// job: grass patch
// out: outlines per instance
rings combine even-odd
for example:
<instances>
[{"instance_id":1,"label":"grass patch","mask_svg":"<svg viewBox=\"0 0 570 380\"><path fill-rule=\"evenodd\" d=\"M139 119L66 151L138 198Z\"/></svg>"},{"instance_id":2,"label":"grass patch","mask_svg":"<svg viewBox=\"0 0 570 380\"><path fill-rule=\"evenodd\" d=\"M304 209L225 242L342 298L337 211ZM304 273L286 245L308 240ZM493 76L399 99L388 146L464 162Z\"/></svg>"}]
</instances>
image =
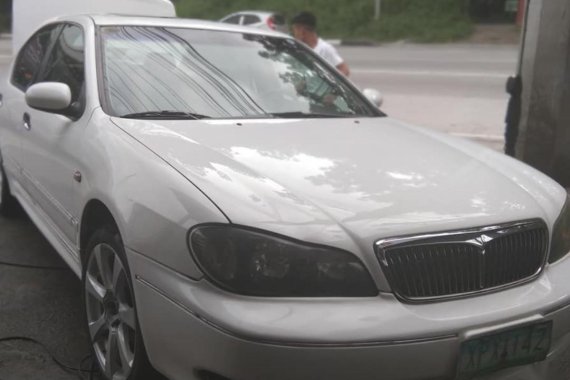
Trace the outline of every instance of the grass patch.
<instances>
[{"instance_id":1,"label":"grass patch","mask_svg":"<svg viewBox=\"0 0 570 380\"><path fill-rule=\"evenodd\" d=\"M467 38L473 32L473 26L468 16L464 0L382 0L382 12L380 20L373 20L374 0L208 0L178 0L176 4L179 16L184 17L216 20L235 11L251 9L279 11L289 17L301 10L311 10L319 17L319 33L325 37L351 39L367 39L379 41L391 41L404 39L419 42L445 42Z\"/></svg>"}]
</instances>

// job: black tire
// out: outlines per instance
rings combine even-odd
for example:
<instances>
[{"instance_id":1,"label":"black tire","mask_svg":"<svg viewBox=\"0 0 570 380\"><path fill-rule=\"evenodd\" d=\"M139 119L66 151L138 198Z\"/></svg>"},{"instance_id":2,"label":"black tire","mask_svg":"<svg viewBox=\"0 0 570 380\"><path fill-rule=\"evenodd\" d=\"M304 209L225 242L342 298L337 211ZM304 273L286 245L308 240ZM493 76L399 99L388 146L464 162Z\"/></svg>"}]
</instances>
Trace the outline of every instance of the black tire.
<instances>
[{"instance_id":1,"label":"black tire","mask_svg":"<svg viewBox=\"0 0 570 380\"><path fill-rule=\"evenodd\" d=\"M1 160L0 163L0 215L7 217L13 217L17 215L20 209L19 204L15 198L11 195L8 181L5 173L3 167Z\"/></svg>"},{"instance_id":2,"label":"black tire","mask_svg":"<svg viewBox=\"0 0 570 380\"><path fill-rule=\"evenodd\" d=\"M150 365L139 326L132 283L131 276L121 238L116 228L108 226L97 230L92 235L86 248L82 272L82 291L87 334L90 340L90 347L94 363L100 371L103 379L112 380L113 375L118 373L125 374L126 366L113 373L112 364L107 368L99 355L104 354L105 358L111 357L102 351L102 346L109 347L105 342L113 342L116 347L113 351L115 357L122 365L124 356L117 358L121 350L121 346L125 346L133 355L133 359L127 362L132 362L126 380L167 380ZM107 303L111 304L116 301L116 306L104 306L104 303L100 303L103 315L100 319L111 320L113 312L117 311L116 318L120 320L120 310L126 302L126 297L130 298L132 310L134 315L131 319L134 328L129 327L128 323L116 322L123 325L113 327L113 322L104 322L109 326L101 328L99 338L95 338L90 327L90 323L97 314L97 308L100 300L94 295L93 290L88 290L87 282L93 279L98 279L100 286L105 281L102 276L96 278L94 266L106 266L102 262L110 260L111 254L117 258L124 270L126 278L116 281L106 276L114 285L123 280L123 290L118 290L119 286L114 287L112 291L106 290ZM111 277L113 277L116 263L113 258L113 267ZM119 329L128 330L128 333L119 334ZM98 264L93 262L99 257L101 258ZM125 344L120 342L119 336L123 337L122 342L129 342ZM111 364L116 359L110 359ZM104 333L106 328L109 333ZM114 341L111 334L115 336Z\"/></svg>"}]
</instances>

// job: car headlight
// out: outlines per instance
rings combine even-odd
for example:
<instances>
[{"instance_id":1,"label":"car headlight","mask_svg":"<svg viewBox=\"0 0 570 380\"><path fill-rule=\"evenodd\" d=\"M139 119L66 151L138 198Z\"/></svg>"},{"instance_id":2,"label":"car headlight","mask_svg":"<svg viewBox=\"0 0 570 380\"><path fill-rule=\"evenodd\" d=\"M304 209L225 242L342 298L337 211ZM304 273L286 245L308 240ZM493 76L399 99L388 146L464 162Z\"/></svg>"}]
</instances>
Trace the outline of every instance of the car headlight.
<instances>
[{"instance_id":1,"label":"car headlight","mask_svg":"<svg viewBox=\"0 0 570 380\"><path fill-rule=\"evenodd\" d=\"M549 259L549 263L555 262L567 255L570 251L570 196L566 202L561 214L557 220L554 227Z\"/></svg>"},{"instance_id":2,"label":"car headlight","mask_svg":"<svg viewBox=\"0 0 570 380\"><path fill-rule=\"evenodd\" d=\"M350 253L334 248L307 244L269 233L246 228L224 225L202 225L189 232L189 245L196 261L209 279L222 288L234 293L253 296L290 297L369 297L376 296L378 292L370 275L360 260Z\"/></svg>"}]
</instances>

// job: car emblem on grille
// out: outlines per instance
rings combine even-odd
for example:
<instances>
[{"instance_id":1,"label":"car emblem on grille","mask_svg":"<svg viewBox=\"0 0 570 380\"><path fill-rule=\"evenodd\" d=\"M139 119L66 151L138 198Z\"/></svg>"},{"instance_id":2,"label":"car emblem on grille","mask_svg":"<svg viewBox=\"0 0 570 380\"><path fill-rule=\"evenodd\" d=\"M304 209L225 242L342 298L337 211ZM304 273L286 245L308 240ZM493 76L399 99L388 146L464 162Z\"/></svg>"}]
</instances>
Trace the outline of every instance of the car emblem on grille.
<instances>
[{"instance_id":1,"label":"car emblem on grille","mask_svg":"<svg viewBox=\"0 0 570 380\"><path fill-rule=\"evenodd\" d=\"M486 243L493 240L493 238L486 235L482 235L472 240L472 244L476 245L479 249L479 259L481 268L485 268L484 262L485 264L485 254L486 252L485 247ZM484 290L485 286L485 281L484 279L485 275L484 270L479 270L479 288Z\"/></svg>"}]
</instances>

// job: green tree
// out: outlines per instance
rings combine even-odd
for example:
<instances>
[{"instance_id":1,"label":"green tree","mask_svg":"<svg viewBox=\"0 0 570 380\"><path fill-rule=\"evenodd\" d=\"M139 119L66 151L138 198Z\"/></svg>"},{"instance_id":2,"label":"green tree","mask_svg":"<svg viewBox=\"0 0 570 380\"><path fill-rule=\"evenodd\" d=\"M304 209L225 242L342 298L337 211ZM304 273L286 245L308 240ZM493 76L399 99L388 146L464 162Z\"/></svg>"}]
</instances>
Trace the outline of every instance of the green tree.
<instances>
[{"instance_id":1,"label":"green tree","mask_svg":"<svg viewBox=\"0 0 570 380\"><path fill-rule=\"evenodd\" d=\"M5 31L10 29L11 25L12 4L12 0L0 0L0 32Z\"/></svg>"},{"instance_id":2,"label":"green tree","mask_svg":"<svg viewBox=\"0 0 570 380\"><path fill-rule=\"evenodd\" d=\"M270 10L280 12L289 17L302 10L312 11L319 17L319 32L326 37L352 38L382 40L410 39L418 41L445 41L463 38L471 33L472 27L463 0L382 0L382 15L379 21L374 20L374 0L300 0L177 0L176 4L179 15L183 17L211 19L216 20L228 14L239 10L250 9Z\"/></svg>"}]
</instances>

